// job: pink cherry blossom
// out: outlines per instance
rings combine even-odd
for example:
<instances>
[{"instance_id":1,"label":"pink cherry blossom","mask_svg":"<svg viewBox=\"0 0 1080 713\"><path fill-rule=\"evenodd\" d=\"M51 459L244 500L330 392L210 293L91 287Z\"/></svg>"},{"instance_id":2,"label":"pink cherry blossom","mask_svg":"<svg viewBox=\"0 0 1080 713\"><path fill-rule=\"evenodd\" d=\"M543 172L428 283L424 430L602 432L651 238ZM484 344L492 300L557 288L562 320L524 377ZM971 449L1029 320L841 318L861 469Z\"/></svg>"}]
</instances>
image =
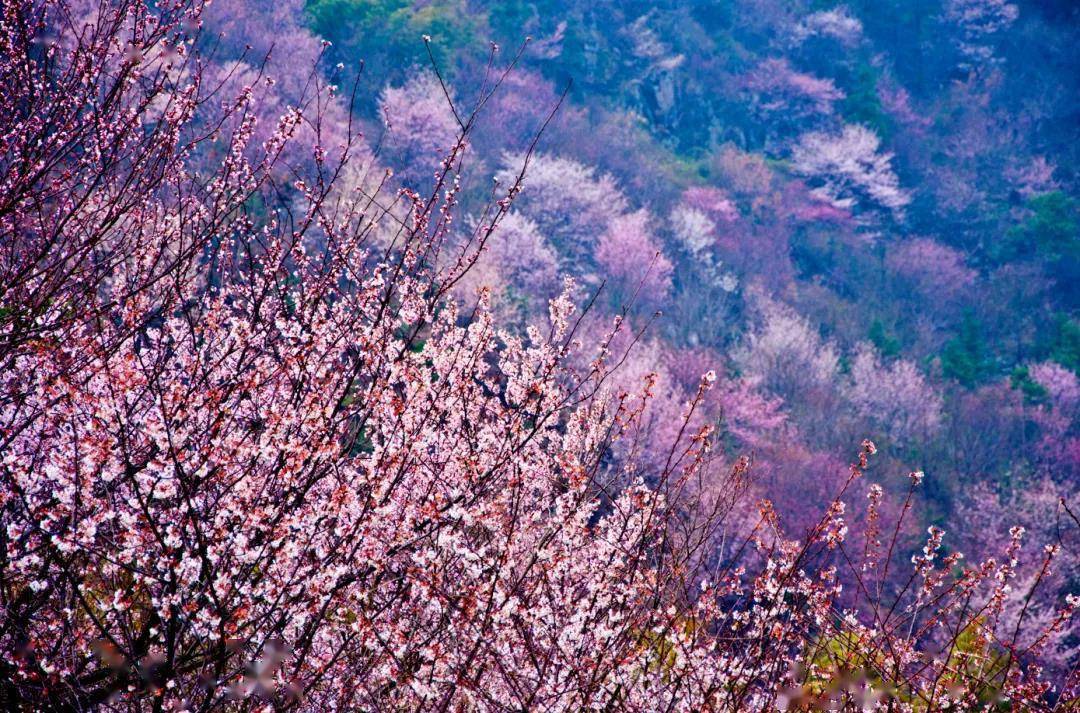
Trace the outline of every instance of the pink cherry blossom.
<instances>
[{"instance_id":1,"label":"pink cherry blossom","mask_svg":"<svg viewBox=\"0 0 1080 713\"><path fill-rule=\"evenodd\" d=\"M642 297L650 302L661 301L671 288L672 264L664 255L651 233L651 218L646 211L642 210L613 219L604 233L599 237L594 255L602 276L614 280L621 294L629 296L640 290Z\"/></svg>"}]
</instances>

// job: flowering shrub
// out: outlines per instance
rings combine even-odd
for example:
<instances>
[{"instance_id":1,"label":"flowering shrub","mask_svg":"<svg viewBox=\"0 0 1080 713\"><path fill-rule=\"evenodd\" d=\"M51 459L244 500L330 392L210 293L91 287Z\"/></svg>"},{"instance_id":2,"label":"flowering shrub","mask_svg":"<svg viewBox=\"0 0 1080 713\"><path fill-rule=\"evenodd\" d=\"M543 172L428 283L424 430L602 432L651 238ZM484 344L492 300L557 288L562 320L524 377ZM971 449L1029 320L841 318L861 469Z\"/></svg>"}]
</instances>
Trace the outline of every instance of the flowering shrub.
<instances>
[{"instance_id":1,"label":"flowering shrub","mask_svg":"<svg viewBox=\"0 0 1080 713\"><path fill-rule=\"evenodd\" d=\"M1025 647L1001 616L1017 569L1018 533L1002 558L963 567L934 527L908 578L888 579L898 559L881 512L882 491L871 487L864 541L848 536L847 506L876 449L867 441L824 515L800 537L790 540L767 500L742 532L724 529L751 477L747 458L723 468L710 424L693 420L718 377L708 370L689 396L674 443L656 466L609 458L616 446L632 454L650 387L611 388L625 322L585 339L570 286L549 304L549 326L512 334L495 326L484 288L468 312L451 296L510 209L521 179L510 179L465 235L453 232L469 118L435 173L431 195L334 188L353 158L369 158L351 129L331 148L298 126L318 127L334 92L325 86L307 104L288 108L266 140L255 147L257 87L245 84L223 110L220 133L205 134L192 118L207 103L197 45L201 3L125 1L103 7L92 27L74 37L63 0L14 0L4 5L0 37L0 146L0 360L0 700L8 710L207 710L216 708L326 710L744 710L796 705L974 709L999 699L1020 707L1040 705L1052 692L1034 666L1041 642L1064 626L1076 602L1056 608ZM800 354L817 335L780 312L751 354ZM287 145L308 141L309 165L283 186L275 166ZM226 147L223 162L192 171L187 162L210 138ZM922 474L913 474L895 530L909 514ZM858 596L840 600L848 581ZM831 373L834 355L817 364Z\"/></svg>"}]
</instances>

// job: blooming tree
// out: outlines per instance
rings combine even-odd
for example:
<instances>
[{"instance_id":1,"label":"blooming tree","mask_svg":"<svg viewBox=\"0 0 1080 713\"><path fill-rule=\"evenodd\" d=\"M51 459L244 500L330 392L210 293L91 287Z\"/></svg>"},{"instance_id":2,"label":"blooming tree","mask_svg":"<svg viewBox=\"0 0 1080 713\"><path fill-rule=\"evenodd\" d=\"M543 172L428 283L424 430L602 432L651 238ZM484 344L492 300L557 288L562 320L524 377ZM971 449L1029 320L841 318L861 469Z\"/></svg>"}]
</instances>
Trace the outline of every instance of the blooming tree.
<instances>
[{"instance_id":1,"label":"blooming tree","mask_svg":"<svg viewBox=\"0 0 1080 713\"><path fill-rule=\"evenodd\" d=\"M671 288L672 264L665 256L653 237L650 226L651 218L646 211L641 210L614 218L596 244L594 256L603 277L609 277L614 280L619 294L628 297L640 291L641 298L652 303L662 301Z\"/></svg>"},{"instance_id":2,"label":"blooming tree","mask_svg":"<svg viewBox=\"0 0 1080 713\"><path fill-rule=\"evenodd\" d=\"M1053 608L1053 603L1068 595L1080 573L1080 560L1076 548L1080 531L1064 526L1071 521L1078 495L1074 482L1057 482L1050 476L1036 476L1024 479L1022 486L998 493L983 485L974 487L960 507L971 526L967 528L962 541L966 551L976 555L988 553L997 547L997 533L1004 527L1018 526L1022 531L1021 547L1028 552L1038 549L1041 543L1050 543L1059 551L1050 572L1040 572L1040 562L1031 557L1018 558L1017 585L1007 593L1002 614L1025 638L1042 634L1041 622ZM1077 627L1075 621L1069 626L1058 628L1051 633L1048 648L1053 652L1045 664L1056 669L1067 669L1080 653L1076 639ZM1041 575L1048 580L1050 595L1039 598L1028 597L1030 583Z\"/></svg>"},{"instance_id":3,"label":"blooming tree","mask_svg":"<svg viewBox=\"0 0 1080 713\"><path fill-rule=\"evenodd\" d=\"M802 42L811 37L826 37L837 41L847 46L852 46L858 43L862 38L863 26L859 19L853 16L848 8L842 5L828 10L823 10L812 13L801 20L795 27L793 34L794 39L798 42Z\"/></svg>"},{"instance_id":4,"label":"blooming tree","mask_svg":"<svg viewBox=\"0 0 1080 713\"><path fill-rule=\"evenodd\" d=\"M1030 366L1028 370L1030 379L1045 391L1045 403L1039 404L1032 414L1042 433L1038 446L1046 467L1065 483L1080 472L1080 380L1074 372L1056 363L1048 361Z\"/></svg>"},{"instance_id":5,"label":"blooming tree","mask_svg":"<svg viewBox=\"0 0 1080 713\"><path fill-rule=\"evenodd\" d=\"M994 36L1014 23L1019 15L1018 6L1005 0L949 0L945 5L945 19L959 28L961 33L959 48L969 65L993 61L993 48L991 44Z\"/></svg>"},{"instance_id":6,"label":"blooming tree","mask_svg":"<svg viewBox=\"0 0 1080 713\"><path fill-rule=\"evenodd\" d=\"M940 296L956 297L975 284L977 273L966 265L962 253L929 238L913 238L894 247L886 257L886 264L891 271L904 282L907 289L914 289L927 297Z\"/></svg>"},{"instance_id":7,"label":"blooming tree","mask_svg":"<svg viewBox=\"0 0 1080 713\"><path fill-rule=\"evenodd\" d=\"M300 0L214 0L202 15L203 30L200 36L201 43L216 61L223 64L240 60L257 65L269 56L267 73L274 78L279 89L294 98L301 97L311 76L311 69L323 53L322 43L307 27L304 20L304 3Z\"/></svg>"},{"instance_id":8,"label":"blooming tree","mask_svg":"<svg viewBox=\"0 0 1080 713\"><path fill-rule=\"evenodd\" d=\"M844 93L836 87L832 81L796 71L786 59L771 59L763 61L748 74L744 81L745 88L754 95L754 106L768 119L790 121L807 118L817 114L832 114L834 103L844 98Z\"/></svg>"},{"instance_id":9,"label":"blooming tree","mask_svg":"<svg viewBox=\"0 0 1080 713\"><path fill-rule=\"evenodd\" d=\"M669 217L670 228L678 244L692 256L697 257L703 254L715 243L717 226L706 212L680 202L672 211Z\"/></svg>"},{"instance_id":10,"label":"blooming tree","mask_svg":"<svg viewBox=\"0 0 1080 713\"><path fill-rule=\"evenodd\" d=\"M455 143L461 129L453 113L451 101L444 93L443 85L432 72L418 72L401 87L385 87L380 98L380 109L387 126L386 147L393 164L401 170L407 179L418 185L430 178L438 166L439 160Z\"/></svg>"},{"instance_id":11,"label":"blooming tree","mask_svg":"<svg viewBox=\"0 0 1080 713\"><path fill-rule=\"evenodd\" d=\"M683 194L682 199L669 213L668 226L677 244L696 260L708 260L708 250L714 246L721 229L738 219L739 215L737 208L723 191L713 187L701 186L687 189Z\"/></svg>"},{"instance_id":12,"label":"blooming tree","mask_svg":"<svg viewBox=\"0 0 1080 713\"><path fill-rule=\"evenodd\" d=\"M940 424L942 401L912 362L900 359L885 365L871 344L860 343L851 361L850 374L851 384L847 394L861 421L878 424L882 431L891 441L904 443L916 439L925 439L934 433Z\"/></svg>"},{"instance_id":13,"label":"blooming tree","mask_svg":"<svg viewBox=\"0 0 1080 713\"><path fill-rule=\"evenodd\" d=\"M880 139L874 131L862 125L846 125L840 133L810 132L803 135L792 149L792 162L794 170L812 181L816 192L840 208L849 208L854 206L883 208L899 218L903 216L903 208L911 202L911 197L900 185L899 180L892 167L892 154L880 152Z\"/></svg>"},{"instance_id":14,"label":"blooming tree","mask_svg":"<svg viewBox=\"0 0 1080 713\"><path fill-rule=\"evenodd\" d=\"M739 215L737 208L723 190L710 186L696 186L684 190L682 197L682 203L689 207L703 212L718 223L725 223L737 220Z\"/></svg>"},{"instance_id":15,"label":"blooming tree","mask_svg":"<svg viewBox=\"0 0 1080 713\"><path fill-rule=\"evenodd\" d=\"M902 124L917 129L924 129L932 124L933 120L919 113L910 94L904 87L887 82L881 82L877 88L877 96L883 108Z\"/></svg>"},{"instance_id":16,"label":"blooming tree","mask_svg":"<svg viewBox=\"0 0 1080 713\"><path fill-rule=\"evenodd\" d=\"M524 69L518 69L501 78L500 90L489 101L484 111L478 118L478 127L474 140L496 154L504 152L518 152L528 146L546 117L542 108L550 108L559 104L559 96L553 85L540 74ZM578 111L565 105L561 110L560 124L565 126ZM534 39L528 44L528 50L531 54L537 50L538 40Z\"/></svg>"},{"instance_id":17,"label":"blooming tree","mask_svg":"<svg viewBox=\"0 0 1080 713\"><path fill-rule=\"evenodd\" d=\"M612 177L606 174L597 175L595 169L568 158L539 154L530 158L528 174L516 203L517 209L534 221L540 229L559 249L575 259L590 255L595 242L613 220L627 211L629 204ZM524 159L523 155L508 155L496 177L501 185L509 185L515 180Z\"/></svg>"},{"instance_id":18,"label":"blooming tree","mask_svg":"<svg viewBox=\"0 0 1080 713\"><path fill-rule=\"evenodd\" d=\"M750 374L761 379L762 383L779 395L785 397L790 396L805 388L827 388L836 377L839 363L839 355L834 345L822 338L818 331L803 317L784 304L764 298L760 298L760 324L748 334L737 356L739 364Z\"/></svg>"},{"instance_id":19,"label":"blooming tree","mask_svg":"<svg viewBox=\"0 0 1080 713\"><path fill-rule=\"evenodd\" d=\"M492 304L495 313L508 319L537 312L557 290L557 256L533 221L517 212L510 212L503 219L473 266L463 277L457 288L458 295L467 302L474 302L479 289L490 288Z\"/></svg>"},{"instance_id":20,"label":"blooming tree","mask_svg":"<svg viewBox=\"0 0 1080 713\"><path fill-rule=\"evenodd\" d=\"M1080 380L1074 372L1053 362L1044 362L1031 366L1030 371L1032 379L1046 390L1053 405L1067 413L1073 413L1080 405Z\"/></svg>"},{"instance_id":21,"label":"blooming tree","mask_svg":"<svg viewBox=\"0 0 1080 713\"><path fill-rule=\"evenodd\" d=\"M1054 175L1057 168L1043 156L1038 156L1019 166L1015 166L1007 172L1007 176L1016 186L1020 194L1026 198L1030 198L1042 193L1052 192L1060 189L1060 184L1055 180Z\"/></svg>"}]
</instances>

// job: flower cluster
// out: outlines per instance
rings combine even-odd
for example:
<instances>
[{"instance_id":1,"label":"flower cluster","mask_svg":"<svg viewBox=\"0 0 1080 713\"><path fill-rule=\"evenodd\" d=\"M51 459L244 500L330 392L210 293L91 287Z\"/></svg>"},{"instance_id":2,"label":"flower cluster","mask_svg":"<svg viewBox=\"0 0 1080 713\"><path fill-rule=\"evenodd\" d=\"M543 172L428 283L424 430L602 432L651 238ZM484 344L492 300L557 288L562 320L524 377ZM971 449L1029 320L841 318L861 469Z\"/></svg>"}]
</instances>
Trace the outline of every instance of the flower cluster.
<instances>
[{"instance_id":1,"label":"flower cluster","mask_svg":"<svg viewBox=\"0 0 1080 713\"><path fill-rule=\"evenodd\" d=\"M548 325L511 333L496 326L485 287L466 311L453 296L508 214L521 182L511 178L463 236L456 220L469 118L434 171L431 194L334 185L364 153L350 129L334 147L320 140L323 111L334 104L333 87L317 85L309 101L291 107L260 142L256 87L245 83L207 131L203 63L192 58L203 8L196 4L124 0L97 13L95 29L42 47L41 38L72 31L63 0L11 0L0 24L0 238L0 701L12 709L206 710L228 706L309 710L756 710L799 699L815 705L976 709L988 695L1036 706L1050 689L1032 667L1039 644L1020 650L999 615L1018 563L1019 534L1002 560L960 571L935 531L907 584L894 588L887 576L896 541L871 543L861 559L850 545L847 501L867 475L876 447L867 440L828 510L801 538L791 539L767 500L745 529L731 525L751 472L748 458L724 470L713 424L698 417L712 387L733 391L710 369L692 391L664 457L640 458L644 417L658 377L651 371L634 391L613 387L627 328L621 318L593 344L583 336L572 282L550 303ZM747 363L773 379L807 366L832 373L837 358L794 360L822 341L793 316L778 310L752 343ZM549 261L539 232L557 213L509 225L533 245L522 269ZM597 194L611 190L604 179L553 159L548 172L570 172ZM281 184L281 156L311 155L313 164ZM694 500L706 475L725 485L705 506ZM155 64L163 46L186 70L173 73ZM590 195L562 195L564 215L590 203ZM1060 631L1073 603L1042 626ZM612 226L647 238L643 222ZM193 160L224 145L220 162ZM895 532L911 509L913 480ZM955 664L980 654L979 668Z\"/></svg>"}]
</instances>

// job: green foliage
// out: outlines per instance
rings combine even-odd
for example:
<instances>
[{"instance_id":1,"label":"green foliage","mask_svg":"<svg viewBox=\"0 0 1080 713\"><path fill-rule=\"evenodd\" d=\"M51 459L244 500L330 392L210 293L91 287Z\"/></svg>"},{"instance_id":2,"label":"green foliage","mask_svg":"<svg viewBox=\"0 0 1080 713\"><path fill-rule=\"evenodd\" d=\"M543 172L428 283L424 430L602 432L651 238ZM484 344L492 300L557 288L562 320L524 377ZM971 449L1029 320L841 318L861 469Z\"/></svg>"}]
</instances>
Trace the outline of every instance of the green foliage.
<instances>
[{"instance_id":1,"label":"green foliage","mask_svg":"<svg viewBox=\"0 0 1080 713\"><path fill-rule=\"evenodd\" d=\"M891 664L886 664L881 656L870 657L854 635L843 631L835 635L819 637L812 648L808 663L808 675L804 683L802 694L796 702L807 708L817 710L819 704L840 700L853 683L859 688L866 685L888 700L903 704L904 708L922 713L938 709L929 707L923 695L917 695L909 683L896 684L891 675ZM983 706L980 710L1005 711L1011 710L1001 694L1004 682L1004 674L1009 662L1009 654L988 644L978 632L984 621L976 619L963 628L948 651L947 675L937 682L938 686L965 693Z\"/></svg>"},{"instance_id":2,"label":"green foliage","mask_svg":"<svg viewBox=\"0 0 1080 713\"><path fill-rule=\"evenodd\" d=\"M492 29L500 39L507 38L520 34L527 27L540 20L538 4L527 0L507 0L499 4L498 12L489 14L489 21ZM554 16L548 15L542 26L542 31L550 31L555 29L557 22ZM552 27L545 27L548 23Z\"/></svg>"},{"instance_id":3,"label":"green foliage","mask_svg":"<svg viewBox=\"0 0 1080 713\"><path fill-rule=\"evenodd\" d=\"M989 251L992 260L1000 264L1011 261L1025 259L1039 259L1053 265L1069 262L1076 262L1080 257L1080 203L1060 190L1033 196L1026 203L1027 216L1021 223L1008 230L1003 239L992 245Z\"/></svg>"},{"instance_id":4,"label":"green foliage","mask_svg":"<svg viewBox=\"0 0 1080 713\"><path fill-rule=\"evenodd\" d=\"M374 444L366 430L362 427L358 427L353 430L352 436L347 440L347 450L353 456L369 455L375 451Z\"/></svg>"},{"instance_id":5,"label":"green foliage","mask_svg":"<svg viewBox=\"0 0 1080 713\"><path fill-rule=\"evenodd\" d=\"M846 120L851 123L861 123L872 128L887 141L893 130L891 120L883 108L877 92L878 71L864 60L854 67L842 85L846 93L846 97L841 104L841 110Z\"/></svg>"},{"instance_id":6,"label":"green foliage","mask_svg":"<svg viewBox=\"0 0 1080 713\"><path fill-rule=\"evenodd\" d=\"M1080 374L1080 321L1059 315L1056 321L1057 329L1050 353L1050 359Z\"/></svg>"},{"instance_id":7,"label":"green foliage","mask_svg":"<svg viewBox=\"0 0 1080 713\"><path fill-rule=\"evenodd\" d=\"M868 334L869 339L883 356L889 358L894 358L900 356L901 352L901 344L899 340L887 332L884 325L880 319L874 319L870 327Z\"/></svg>"},{"instance_id":8,"label":"green foliage","mask_svg":"<svg viewBox=\"0 0 1080 713\"><path fill-rule=\"evenodd\" d=\"M706 29L712 31L727 30L731 28L734 17L734 3L730 0L720 0L706 3L696 3L692 5L694 16Z\"/></svg>"},{"instance_id":9,"label":"green foliage","mask_svg":"<svg viewBox=\"0 0 1080 713\"><path fill-rule=\"evenodd\" d=\"M988 354L981 324L970 311L965 314L960 326L959 334L945 344L941 356L941 363L944 376L954 379L970 389L992 374L994 367L993 361Z\"/></svg>"},{"instance_id":10,"label":"green foliage","mask_svg":"<svg viewBox=\"0 0 1080 713\"><path fill-rule=\"evenodd\" d=\"M867 34L875 37L875 47L887 51L892 60L891 66L908 89L920 94L950 80L944 66L933 66L942 61L949 43L941 41L941 29L935 19L941 16L942 0L857 0L850 5L857 16L862 20Z\"/></svg>"},{"instance_id":11,"label":"green foliage","mask_svg":"<svg viewBox=\"0 0 1080 713\"><path fill-rule=\"evenodd\" d=\"M845 631L834 634L820 636L811 647L807 668L807 676L793 702L796 710L823 710L830 703L845 700L851 688L860 689L866 686L892 700L911 702L912 697L907 691L898 691L879 675L883 667L880 656L872 657L867 655L856 636Z\"/></svg>"},{"instance_id":12,"label":"green foliage","mask_svg":"<svg viewBox=\"0 0 1080 713\"><path fill-rule=\"evenodd\" d=\"M994 711L1008 711L1012 709L1002 697L1001 693L1004 682L1003 674L1008 664L1009 654L990 646L979 634L979 628L985 623L980 619L976 619L961 631L949 653L949 663L945 670L952 672L952 681L943 681L943 685L949 685L972 694L977 701L984 706L981 710Z\"/></svg>"},{"instance_id":13,"label":"green foliage","mask_svg":"<svg viewBox=\"0 0 1080 713\"><path fill-rule=\"evenodd\" d=\"M1010 375L1010 384L1013 389L1021 391L1023 393L1025 401L1029 403L1041 403L1047 398L1048 394L1047 390L1041 385L1030 377L1029 369L1024 366L1016 366Z\"/></svg>"},{"instance_id":14,"label":"green foliage","mask_svg":"<svg viewBox=\"0 0 1080 713\"><path fill-rule=\"evenodd\" d=\"M1080 374L1080 321L1066 312L1057 312L1048 320L1044 320L1045 326L1039 330L1029 349L1029 361L1053 361L1068 369Z\"/></svg>"},{"instance_id":15,"label":"green foliage","mask_svg":"<svg viewBox=\"0 0 1080 713\"><path fill-rule=\"evenodd\" d=\"M428 3L414 3L407 0L311 0L307 6L313 31L335 43L337 55L354 60L363 60L372 76L380 83L398 79L413 66L425 66L429 62L423 40L425 35L430 37L432 52L441 66L452 72L454 59L462 53L485 51L479 32L479 26L483 19L468 12L459 0L438 0Z\"/></svg>"},{"instance_id":16,"label":"green foliage","mask_svg":"<svg viewBox=\"0 0 1080 713\"><path fill-rule=\"evenodd\" d=\"M1080 202L1060 191L1054 191L1032 197L1028 202L1027 206L1031 214L1024 223L1010 231L1016 239L1031 242L1043 256L1051 260L1076 259L1080 254Z\"/></svg>"}]
</instances>

